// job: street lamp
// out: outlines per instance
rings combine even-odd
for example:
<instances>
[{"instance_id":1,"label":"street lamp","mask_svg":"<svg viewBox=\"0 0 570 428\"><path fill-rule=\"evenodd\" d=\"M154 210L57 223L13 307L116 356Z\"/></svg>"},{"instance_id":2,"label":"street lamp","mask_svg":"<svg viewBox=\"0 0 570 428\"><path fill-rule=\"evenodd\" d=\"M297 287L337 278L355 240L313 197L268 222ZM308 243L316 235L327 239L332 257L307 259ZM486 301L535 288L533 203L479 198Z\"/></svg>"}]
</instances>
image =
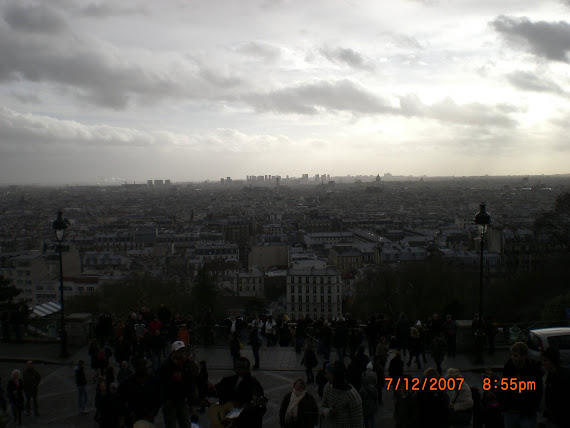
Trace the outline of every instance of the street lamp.
<instances>
[{"instance_id":1,"label":"street lamp","mask_svg":"<svg viewBox=\"0 0 570 428\"><path fill-rule=\"evenodd\" d=\"M483 354L485 333L483 315L483 294L484 272L484 256L485 233L487 227L491 222L491 218L490 214L486 212L484 203L480 203L480 210L475 216L474 221L480 228L481 233L480 250L480 273L479 296L479 314L477 326L475 334L478 342L478 352L477 359L481 362L483 362Z\"/></svg>"},{"instance_id":2,"label":"street lamp","mask_svg":"<svg viewBox=\"0 0 570 428\"><path fill-rule=\"evenodd\" d=\"M64 303L63 267L62 246L62 242L64 235L64 230L69 226L69 221L63 218L61 209L57 214L57 219L53 221L52 228L56 239L58 243L60 270L60 297L61 313L60 338L61 348L60 357L65 358L69 356L67 349L67 333L65 320Z\"/></svg>"}]
</instances>

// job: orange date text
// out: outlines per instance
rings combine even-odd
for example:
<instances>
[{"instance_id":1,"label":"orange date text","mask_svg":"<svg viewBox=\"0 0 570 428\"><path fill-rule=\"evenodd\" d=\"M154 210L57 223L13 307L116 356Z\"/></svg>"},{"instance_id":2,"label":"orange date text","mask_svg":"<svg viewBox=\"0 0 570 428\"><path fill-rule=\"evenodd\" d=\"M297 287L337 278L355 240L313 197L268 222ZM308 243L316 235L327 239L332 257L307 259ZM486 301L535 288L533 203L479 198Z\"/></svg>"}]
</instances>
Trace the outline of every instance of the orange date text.
<instances>
[{"instance_id":1,"label":"orange date text","mask_svg":"<svg viewBox=\"0 0 570 428\"><path fill-rule=\"evenodd\" d=\"M459 389L460 390L465 378L451 378L447 379L443 378L423 378L406 377L402 378L385 378L386 382L386 389L388 390L392 389L397 390L420 391L441 391Z\"/></svg>"}]
</instances>

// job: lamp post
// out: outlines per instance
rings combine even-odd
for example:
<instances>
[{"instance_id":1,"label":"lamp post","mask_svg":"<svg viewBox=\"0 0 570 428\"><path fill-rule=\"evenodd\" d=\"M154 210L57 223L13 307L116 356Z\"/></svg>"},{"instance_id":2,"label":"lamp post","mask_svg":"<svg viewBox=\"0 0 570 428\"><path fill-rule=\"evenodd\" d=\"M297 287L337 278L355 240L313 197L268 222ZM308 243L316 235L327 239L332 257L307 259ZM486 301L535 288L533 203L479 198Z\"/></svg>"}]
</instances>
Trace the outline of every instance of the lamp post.
<instances>
[{"instance_id":1,"label":"lamp post","mask_svg":"<svg viewBox=\"0 0 570 428\"><path fill-rule=\"evenodd\" d=\"M491 216L486 211L486 205L482 202L480 205L480 210L476 215L474 219L475 223L480 226L481 235L480 248L480 273L479 296L479 314L478 321L475 333L478 347L477 362L483 362L483 355L485 332L483 314L483 298L484 276L484 256L485 232L487 227L491 222Z\"/></svg>"},{"instance_id":2,"label":"lamp post","mask_svg":"<svg viewBox=\"0 0 570 428\"><path fill-rule=\"evenodd\" d=\"M52 227L56 239L58 243L60 271L60 301L61 309L60 338L61 347L60 356L61 358L65 358L69 356L67 349L67 333L65 320L64 301L63 267L62 246L62 242L64 234L64 230L68 227L69 221L63 218L63 214L61 210L57 214L57 219L53 222Z\"/></svg>"}]
</instances>

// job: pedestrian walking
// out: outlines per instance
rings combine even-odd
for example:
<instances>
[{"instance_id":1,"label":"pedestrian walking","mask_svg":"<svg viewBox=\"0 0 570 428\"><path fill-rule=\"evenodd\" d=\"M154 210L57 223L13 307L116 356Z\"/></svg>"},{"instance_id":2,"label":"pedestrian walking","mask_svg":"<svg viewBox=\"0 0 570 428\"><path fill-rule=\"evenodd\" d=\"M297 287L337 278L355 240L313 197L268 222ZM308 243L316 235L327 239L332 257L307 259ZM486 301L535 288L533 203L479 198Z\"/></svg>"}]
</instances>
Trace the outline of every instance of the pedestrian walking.
<instances>
[{"instance_id":1,"label":"pedestrian walking","mask_svg":"<svg viewBox=\"0 0 570 428\"><path fill-rule=\"evenodd\" d=\"M301 378L296 378L293 384L293 389L291 393L287 393L282 399L280 407L279 416L280 426L284 428L313 428L318 422L318 407L315 398L307 390L306 382Z\"/></svg>"},{"instance_id":2,"label":"pedestrian walking","mask_svg":"<svg viewBox=\"0 0 570 428\"><path fill-rule=\"evenodd\" d=\"M7 386L6 391L11 408L12 413L15 422L20 426L22 422L21 418L22 416L22 411L24 407L24 387L20 372L19 370L13 370L9 381Z\"/></svg>"},{"instance_id":3,"label":"pedestrian walking","mask_svg":"<svg viewBox=\"0 0 570 428\"><path fill-rule=\"evenodd\" d=\"M86 406L88 398L86 389L87 381L86 375L84 369L85 360L79 360L77 364L74 369L75 377L75 381L77 389L78 397L78 406L80 414L87 414Z\"/></svg>"},{"instance_id":4,"label":"pedestrian walking","mask_svg":"<svg viewBox=\"0 0 570 428\"><path fill-rule=\"evenodd\" d=\"M26 367L23 373L24 392L25 398L25 411L26 415L30 415L31 407L32 407L31 403L33 400L33 410L34 416L39 416L38 404L37 400L38 396L38 391L41 380L41 375L35 368L32 361L28 361L26 364Z\"/></svg>"}]
</instances>

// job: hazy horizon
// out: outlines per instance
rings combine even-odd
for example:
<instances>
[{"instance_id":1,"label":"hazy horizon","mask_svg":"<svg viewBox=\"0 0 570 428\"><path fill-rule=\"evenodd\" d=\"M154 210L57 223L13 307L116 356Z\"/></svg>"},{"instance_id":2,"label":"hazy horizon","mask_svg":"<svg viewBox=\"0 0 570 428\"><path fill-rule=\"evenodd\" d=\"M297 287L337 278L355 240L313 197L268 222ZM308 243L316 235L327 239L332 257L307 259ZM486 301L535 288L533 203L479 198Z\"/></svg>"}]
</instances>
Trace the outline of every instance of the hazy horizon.
<instances>
[{"instance_id":1,"label":"hazy horizon","mask_svg":"<svg viewBox=\"0 0 570 428\"><path fill-rule=\"evenodd\" d=\"M115 178L140 183L150 179L169 179L173 182L213 182L226 177L242 179L249 175L311 176L317 173L337 176L390 174L402 176L516 176L566 174L570 172L570 120L568 72L570 45L569 0L424 0L372 1L226 0L220 3L190 1L80 1L0 0L0 184L38 184L95 183Z\"/></svg>"}]
</instances>

